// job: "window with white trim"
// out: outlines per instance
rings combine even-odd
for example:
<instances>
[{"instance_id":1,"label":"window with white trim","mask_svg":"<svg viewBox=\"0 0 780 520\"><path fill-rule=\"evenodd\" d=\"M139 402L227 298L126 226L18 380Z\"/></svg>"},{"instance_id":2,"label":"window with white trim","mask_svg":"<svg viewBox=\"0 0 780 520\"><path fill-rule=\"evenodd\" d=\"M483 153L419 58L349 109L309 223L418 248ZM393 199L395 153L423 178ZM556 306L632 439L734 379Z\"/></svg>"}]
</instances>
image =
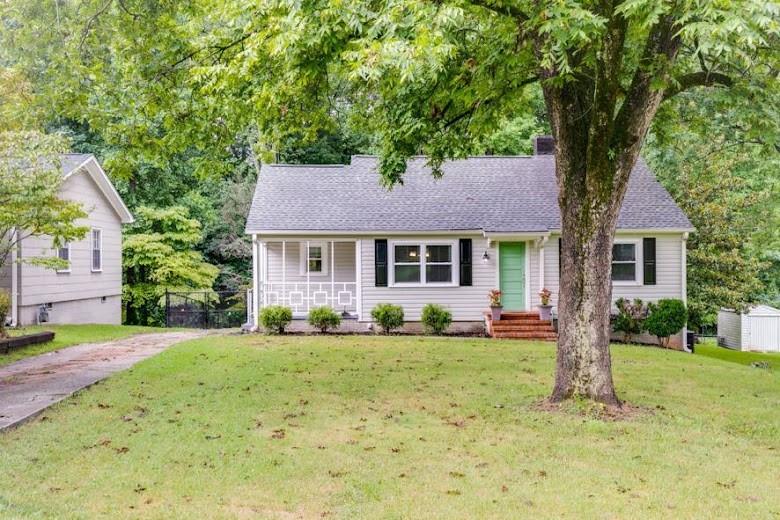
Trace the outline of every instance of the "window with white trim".
<instances>
[{"instance_id":1,"label":"window with white trim","mask_svg":"<svg viewBox=\"0 0 780 520\"><path fill-rule=\"evenodd\" d=\"M91 253L92 265L91 270L94 272L102 272L102 229L91 229Z\"/></svg>"},{"instance_id":2,"label":"window with white trim","mask_svg":"<svg viewBox=\"0 0 780 520\"><path fill-rule=\"evenodd\" d=\"M71 273L71 262L70 264L71 256L71 246L70 242L66 242L61 245L57 250L57 254L58 258L67 262L67 267L57 270L58 273Z\"/></svg>"},{"instance_id":3,"label":"window with white trim","mask_svg":"<svg viewBox=\"0 0 780 520\"><path fill-rule=\"evenodd\" d=\"M611 274L611 278L614 283L621 284L629 284L638 283L640 279L641 262L640 261L641 251L638 240L615 240L613 244Z\"/></svg>"},{"instance_id":4,"label":"window with white trim","mask_svg":"<svg viewBox=\"0 0 780 520\"><path fill-rule=\"evenodd\" d=\"M391 254L392 266L391 270L392 276L392 285L451 285L458 282L454 277L454 256L456 252L454 243L397 242L392 244Z\"/></svg>"},{"instance_id":5,"label":"window with white trim","mask_svg":"<svg viewBox=\"0 0 780 520\"><path fill-rule=\"evenodd\" d=\"M316 276L320 276L327 275L328 271L327 250L327 243L323 242L308 242L310 243L302 242L300 245L300 275L308 274Z\"/></svg>"}]
</instances>

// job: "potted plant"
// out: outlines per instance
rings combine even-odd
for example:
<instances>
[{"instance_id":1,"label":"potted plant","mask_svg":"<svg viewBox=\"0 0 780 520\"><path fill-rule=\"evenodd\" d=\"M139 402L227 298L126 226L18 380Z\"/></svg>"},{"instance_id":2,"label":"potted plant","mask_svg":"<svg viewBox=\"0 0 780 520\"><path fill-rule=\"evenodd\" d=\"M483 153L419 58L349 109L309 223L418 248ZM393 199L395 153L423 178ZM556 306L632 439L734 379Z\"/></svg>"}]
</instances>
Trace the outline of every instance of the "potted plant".
<instances>
[{"instance_id":1,"label":"potted plant","mask_svg":"<svg viewBox=\"0 0 780 520\"><path fill-rule=\"evenodd\" d=\"M494 321L500 320L503 307L501 301L502 291L498 289L494 289L489 292L489 305L491 309L492 319Z\"/></svg>"},{"instance_id":2,"label":"potted plant","mask_svg":"<svg viewBox=\"0 0 780 520\"><path fill-rule=\"evenodd\" d=\"M551 320L552 316L552 305L550 305L550 298L552 293L548 288L543 288L539 293L541 304L539 306L540 316L540 320L546 321Z\"/></svg>"}]
</instances>

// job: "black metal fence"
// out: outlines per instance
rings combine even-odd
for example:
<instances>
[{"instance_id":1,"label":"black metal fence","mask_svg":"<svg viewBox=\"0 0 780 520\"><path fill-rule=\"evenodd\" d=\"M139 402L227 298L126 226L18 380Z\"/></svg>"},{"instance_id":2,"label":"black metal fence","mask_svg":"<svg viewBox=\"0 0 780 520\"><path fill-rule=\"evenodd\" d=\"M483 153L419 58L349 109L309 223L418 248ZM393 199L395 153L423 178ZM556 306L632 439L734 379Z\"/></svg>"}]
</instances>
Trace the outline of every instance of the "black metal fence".
<instances>
[{"instance_id":1,"label":"black metal fence","mask_svg":"<svg viewBox=\"0 0 780 520\"><path fill-rule=\"evenodd\" d=\"M189 291L187 292L166 292L165 300L166 322L166 327L178 327L211 329L240 327L247 321L246 296L244 292L219 291Z\"/></svg>"}]
</instances>

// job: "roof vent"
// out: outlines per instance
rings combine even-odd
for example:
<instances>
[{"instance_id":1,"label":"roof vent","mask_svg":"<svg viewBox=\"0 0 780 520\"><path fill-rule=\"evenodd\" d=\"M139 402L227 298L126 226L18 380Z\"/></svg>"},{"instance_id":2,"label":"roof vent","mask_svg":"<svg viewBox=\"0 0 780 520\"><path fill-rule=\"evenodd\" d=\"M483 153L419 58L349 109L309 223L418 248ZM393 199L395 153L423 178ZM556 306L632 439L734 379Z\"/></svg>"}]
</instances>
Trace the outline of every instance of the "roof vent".
<instances>
[{"instance_id":1,"label":"roof vent","mask_svg":"<svg viewBox=\"0 0 780 520\"><path fill-rule=\"evenodd\" d=\"M555 152L555 145L553 136L549 135L543 135L541 136L537 136L533 138L534 155L553 155Z\"/></svg>"}]
</instances>

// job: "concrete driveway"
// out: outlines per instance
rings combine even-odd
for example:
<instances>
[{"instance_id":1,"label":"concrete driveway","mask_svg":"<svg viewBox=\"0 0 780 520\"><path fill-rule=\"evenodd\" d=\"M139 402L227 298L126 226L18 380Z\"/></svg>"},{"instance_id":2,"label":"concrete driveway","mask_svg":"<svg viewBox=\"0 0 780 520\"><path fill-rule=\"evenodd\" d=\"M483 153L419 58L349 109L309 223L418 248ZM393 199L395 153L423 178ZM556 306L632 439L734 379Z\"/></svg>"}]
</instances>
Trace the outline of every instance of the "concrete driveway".
<instances>
[{"instance_id":1,"label":"concrete driveway","mask_svg":"<svg viewBox=\"0 0 780 520\"><path fill-rule=\"evenodd\" d=\"M143 334L105 343L83 344L25 359L0 368L0 430L16 426L35 416L53 404L62 400L76 392L117 372L128 368L140 361L155 355L177 343L203 336L206 331L178 331L174 332Z\"/></svg>"}]
</instances>

